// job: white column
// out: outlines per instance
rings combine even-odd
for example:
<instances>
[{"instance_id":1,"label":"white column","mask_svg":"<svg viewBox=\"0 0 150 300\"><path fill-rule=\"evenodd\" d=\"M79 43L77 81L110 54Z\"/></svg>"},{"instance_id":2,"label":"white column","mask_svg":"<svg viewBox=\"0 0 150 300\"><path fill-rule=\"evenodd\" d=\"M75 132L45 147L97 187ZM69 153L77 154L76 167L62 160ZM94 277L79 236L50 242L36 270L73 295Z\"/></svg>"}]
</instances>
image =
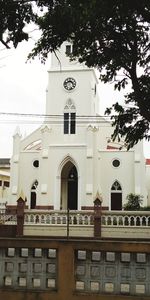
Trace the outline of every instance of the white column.
<instances>
[{"instance_id":1,"label":"white column","mask_svg":"<svg viewBox=\"0 0 150 300\"><path fill-rule=\"evenodd\" d=\"M18 200L19 194L20 192L21 194L21 187L19 187L19 162L20 150L20 146L21 136L19 128L18 127L13 137L13 155L11 159L11 166L10 183L10 190L9 203L7 204L14 205L18 204L15 202Z\"/></svg>"},{"instance_id":2,"label":"white column","mask_svg":"<svg viewBox=\"0 0 150 300\"><path fill-rule=\"evenodd\" d=\"M93 205L92 201L93 203L93 154L94 156L93 149L93 140L94 136L93 127L90 125L87 129L87 151L86 168L86 198L90 199L90 204L88 200L87 206L91 206ZM87 205L85 204L85 202L83 206Z\"/></svg>"},{"instance_id":3,"label":"white column","mask_svg":"<svg viewBox=\"0 0 150 300\"><path fill-rule=\"evenodd\" d=\"M54 210L60 210L60 201L61 193L60 195L61 191L60 193L61 189L61 177L59 176L56 177L55 186L55 190L54 188L55 193L53 194L55 194L54 199Z\"/></svg>"},{"instance_id":4,"label":"white column","mask_svg":"<svg viewBox=\"0 0 150 300\"><path fill-rule=\"evenodd\" d=\"M143 196L144 198L143 205L146 206L147 204L147 199L146 182L146 176L145 163L145 159L143 153L143 143L138 143L135 147L134 167L135 179L135 194L139 194Z\"/></svg>"},{"instance_id":5,"label":"white column","mask_svg":"<svg viewBox=\"0 0 150 300\"><path fill-rule=\"evenodd\" d=\"M48 163L49 159L49 137L51 130L48 126L43 126L41 130L41 150L40 167L39 186L39 192L37 200L37 205L40 206L40 205L45 206L51 206L52 204L50 197L48 193L48 179L49 179L47 175L48 169L50 167ZM41 200L42 198L42 202L41 204Z\"/></svg>"}]
</instances>

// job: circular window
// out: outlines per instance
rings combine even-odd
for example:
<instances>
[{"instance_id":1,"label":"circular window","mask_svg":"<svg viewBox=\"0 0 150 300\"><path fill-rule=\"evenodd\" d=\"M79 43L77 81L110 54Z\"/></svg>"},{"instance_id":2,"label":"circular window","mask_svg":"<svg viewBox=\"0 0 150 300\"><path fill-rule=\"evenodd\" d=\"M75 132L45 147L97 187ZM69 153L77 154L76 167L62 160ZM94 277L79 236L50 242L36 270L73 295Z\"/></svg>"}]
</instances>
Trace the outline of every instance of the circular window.
<instances>
[{"instance_id":1,"label":"circular window","mask_svg":"<svg viewBox=\"0 0 150 300\"><path fill-rule=\"evenodd\" d=\"M114 159L112 162L112 165L116 168L120 166L120 161L118 159Z\"/></svg>"},{"instance_id":2,"label":"circular window","mask_svg":"<svg viewBox=\"0 0 150 300\"><path fill-rule=\"evenodd\" d=\"M36 168L40 167L39 166L39 160L35 160L33 163L33 166Z\"/></svg>"}]
</instances>

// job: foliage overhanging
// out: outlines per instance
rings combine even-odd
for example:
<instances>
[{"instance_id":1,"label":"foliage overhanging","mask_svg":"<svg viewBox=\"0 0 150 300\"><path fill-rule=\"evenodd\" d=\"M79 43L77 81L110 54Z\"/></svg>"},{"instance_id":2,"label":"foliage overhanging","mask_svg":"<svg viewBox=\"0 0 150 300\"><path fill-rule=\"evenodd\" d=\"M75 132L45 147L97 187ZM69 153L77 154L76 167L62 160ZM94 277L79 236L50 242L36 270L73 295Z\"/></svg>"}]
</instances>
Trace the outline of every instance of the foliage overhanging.
<instances>
[{"instance_id":1,"label":"foliage overhanging","mask_svg":"<svg viewBox=\"0 0 150 300\"><path fill-rule=\"evenodd\" d=\"M39 28L41 32L41 36L37 42L29 58L33 58L39 54L42 62L46 60L48 53L57 50L65 40L74 42L73 52L70 58L77 59L81 62L85 62L90 67L96 67L100 73L100 78L104 83L113 82L114 88L120 90L125 89L129 83L132 91L125 95L125 106L118 103L114 104L111 108L107 109L106 113L111 115L112 123L115 127L112 138L120 140L123 136L128 149L135 145L138 141L144 138L150 139L149 129L150 117L150 14L150 0L144 0L140 1L134 0L57 0L36 0L34 1L0 0L1 8L0 16L1 24L0 41L8 47L11 40L15 46L24 39L28 40L28 35L24 30L26 23L34 22ZM36 13L35 6L43 13L40 14ZM4 36L7 31L7 40L4 42Z\"/></svg>"}]
</instances>

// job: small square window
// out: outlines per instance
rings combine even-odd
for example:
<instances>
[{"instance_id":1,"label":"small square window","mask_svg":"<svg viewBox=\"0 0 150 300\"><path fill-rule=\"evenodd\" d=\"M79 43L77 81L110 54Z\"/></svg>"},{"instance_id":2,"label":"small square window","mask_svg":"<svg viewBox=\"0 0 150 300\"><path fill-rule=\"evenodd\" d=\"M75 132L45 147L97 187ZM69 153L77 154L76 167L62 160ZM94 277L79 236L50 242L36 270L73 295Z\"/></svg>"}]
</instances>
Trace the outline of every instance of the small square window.
<instances>
[{"instance_id":1,"label":"small square window","mask_svg":"<svg viewBox=\"0 0 150 300\"><path fill-rule=\"evenodd\" d=\"M15 253L15 248L8 248L7 256L8 255L10 257L14 257Z\"/></svg>"},{"instance_id":2,"label":"small square window","mask_svg":"<svg viewBox=\"0 0 150 300\"><path fill-rule=\"evenodd\" d=\"M111 266L113 267L110 266L109 267L105 267L105 273L106 277L109 277L110 279L110 277L114 278L116 275L116 270L115 266Z\"/></svg>"},{"instance_id":3,"label":"small square window","mask_svg":"<svg viewBox=\"0 0 150 300\"><path fill-rule=\"evenodd\" d=\"M40 287L41 283L39 278L34 278L33 281L33 287Z\"/></svg>"},{"instance_id":4,"label":"small square window","mask_svg":"<svg viewBox=\"0 0 150 300\"><path fill-rule=\"evenodd\" d=\"M47 264L47 271L48 273L52 273L52 274L56 273L56 265L54 264Z\"/></svg>"},{"instance_id":5,"label":"small square window","mask_svg":"<svg viewBox=\"0 0 150 300\"><path fill-rule=\"evenodd\" d=\"M139 284L140 285L136 285L136 293L139 294L145 294L145 285Z\"/></svg>"},{"instance_id":6,"label":"small square window","mask_svg":"<svg viewBox=\"0 0 150 300\"><path fill-rule=\"evenodd\" d=\"M114 290L114 284L112 283L105 283L105 291L108 292L113 292Z\"/></svg>"},{"instance_id":7,"label":"small square window","mask_svg":"<svg viewBox=\"0 0 150 300\"><path fill-rule=\"evenodd\" d=\"M131 268L124 267L122 268L121 269L121 276L126 278L130 278L131 276Z\"/></svg>"},{"instance_id":8,"label":"small square window","mask_svg":"<svg viewBox=\"0 0 150 300\"><path fill-rule=\"evenodd\" d=\"M26 287L26 282L27 284L26 280L27 282L26 278L21 278L20 276L19 281L19 286L22 287Z\"/></svg>"},{"instance_id":9,"label":"small square window","mask_svg":"<svg viewBox=\"0 0 150 300\"><path fill-rule=\"evenodd\" d=\"M136 270L135 271L137 272L135 272L136 278L141 280L142 282L146 277L146 269L144 268L136 268Z\"/></svg>"},{"instance_id":10,"label":"small square window","mask_svg":"<svg viewBox=\"0 0 150 300\"><path fill-rule=\"evenodd\" d=\"M124 262L130 262L130 253L121 253L121 261Z\"/></svg>"},{"instance_id":11,"label":"small square window","mask_svg":"<svg viewBox=\"0 0 150 300\"><path fill-rule=\"evenodd\" d=\"M100 261L101 257L101 252L96 251L92 251L92 260L95 261Z\"/></svg>"},{"instance_id":12,"label":"small square window","mask_svg":"<svg viewBox=\"0 0 150 300\"><path fill-rule=\"evenodd\" d=\"M115 253L113 252L106 252L106 260L110 262L114 262L115 260Z\"/></svg>"},{"instance_id":13,"label":"small square window","mask_svg":"<svg viewBox=\"0 0 150 300\"><path fill-rule=\"evenodd\" d=\"M91 285L91 290L96 292L99 291L99 282L91 282L90 287Z\"/></svg>"},{"instance_id":14,"label":"small square window","mask_svg":"<svg viewBox=\"0 0 150 300\"><path fill-rule=\"evenodd\" d=\"M27 272L27 263L21 263L20 262L19 267L20 272Z\"/></svg>"},{"instance_id":15,"label":"small square window","mask_svg":"<svg viewBox=\"0 0 150 300\"><path fill-rule=\"evenodd\" d=\"M82 281L76 281L76 290L84 290L85 286L85 283Z\"/></svg>"},{"instance_id":16,"label":"small square window","mask_svg":"<svg viewBox=\"0 0 150 300\"><path fill-rule=\"evenodd\" d=\"M100 275L100 268L97 266L92 266L90 272L91 276L96 277Z\"/></svg>"},{"instance_id":17,"label":"small square window","mask_svg":"<svg viewBox=\"0 0 150 300\"><path fill-rule=\"evenodd\" d=\"M38 273L41 272L42 268L42 265L40 263L36 263L32 265L35 266L33 268L34 272Z\"/></svg>"},{"instance_id":18,"label":"small square window","mask_svg":"<svg viewBox=\"0 0 150 300\"><path fill-rule=\"evenodd\" d=\"M137 253L137 262L140 263L145 263L146 261L146 253Z\"/></svg>"},{"instance_id":19,"label":"small square window","mask_svg":"<svg viewBox=\"0 0 150 300\"><path fill-rule=\"evenodd\" d=\"M76 270L76 274L80 276L83 276L85 273L85 267L86 266L78 265Z\"/></svg>"},{"instance_id":20,"label":"small square window","mask_svg":"<svg viewBox=\"0 0 150 300\"><path fill-rule=\"evenodd\" d=\"M28 257L28 248L21 248L21 256L24 257Z\"/></svg>"},{"instance_id":21,"label":"small square window","mask_svg":"<svg viewBox=\"0 0 150 300\"><path fill-rule=\"evenodd\" d=\"M50 288L55 288L56 287L56 283L55 279L47 279L47 287Z\"/></svg>"},{"instance_id":22,"label":"small square window","mask_svg":"<svg viewBox=\"0 0 150 300\"><path fill-rule=\"evenodd\" d=\"M7 262L5 266L6 271L8 272L12 272L14 268L14 266L12 262Z\"/></svg>"},{"instance_id":23,"label":"small square window","mask_svg":"<svg viewBox=\"0 0 150 300\"><path fill-rule=\"evenodd\" d=\"M40 248L35 248L34 251L34 256L37 257L41 257L42 255L42 249Z\"/></svg>"},{"instance_id":24,"label":"small square window","mask_svg":"<svg viewBox=\"0 0 150 300\"><path fill-rule=\"evenodd\" d=\"M48 249L48 257L51 258L56 258L56 249Z\"/></svg>"},{"instance_id":25,"label":"small square window","mask_svg":"<svg viewBox=\"0 0 150 300\"><path fill-rule=\"evenodd\" d=\"M78 250L78 260L86 260L86 251Z\"/></svg>"},{"instance_id":26,"label":"small square window","mask_svg":"<svg viewBox=\"0 0 150 300\"><path fill-rule=\"evenodd\" d=\"M10 276L6 276L5 279L5 286L11 286L12 284L12 278Z\"/></svg>"},{"instance_id":27,"label":"small square window","mask_svg":"<svg viewBox=\"0 0 150 300\"><path fill-rule=\"evenodd\" d=\"M130 287L130 285L125 283L124 283L122 284L121 285L121 293L129 293Z\"/></svg>"}]
</instances>

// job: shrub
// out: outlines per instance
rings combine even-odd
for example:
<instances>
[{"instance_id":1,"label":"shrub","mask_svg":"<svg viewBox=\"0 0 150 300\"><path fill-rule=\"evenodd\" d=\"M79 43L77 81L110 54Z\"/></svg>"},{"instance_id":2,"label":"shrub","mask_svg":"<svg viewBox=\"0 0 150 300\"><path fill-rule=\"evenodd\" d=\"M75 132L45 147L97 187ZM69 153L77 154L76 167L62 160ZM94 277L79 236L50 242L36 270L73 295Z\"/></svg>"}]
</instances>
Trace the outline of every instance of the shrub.
<instances>
[{"instance_id":1,"label":"shrub","mask_svg":"<svg viewBox=\"0 0 150 300\"><path fill-rule=\"evenodd\" d=\"M150 206L145 206L140 208L142 209L140 210L145 211L150 211Z\"/></svg>"},{"instance_id":2,"label":"shrub","mask_svg":"<svg viewBox=\"0 0 150 300\"><path fill-rule=\"evenodd\" d=\"M127 198L127 203L125 204L123 208L124 208L124 210L132 211L132 210L134 211L139 210L141 209L141 205L143 201L143 196L134 194L132 193L131 193L127 195L126 200Z\"/></svg>"}]
</instances>

